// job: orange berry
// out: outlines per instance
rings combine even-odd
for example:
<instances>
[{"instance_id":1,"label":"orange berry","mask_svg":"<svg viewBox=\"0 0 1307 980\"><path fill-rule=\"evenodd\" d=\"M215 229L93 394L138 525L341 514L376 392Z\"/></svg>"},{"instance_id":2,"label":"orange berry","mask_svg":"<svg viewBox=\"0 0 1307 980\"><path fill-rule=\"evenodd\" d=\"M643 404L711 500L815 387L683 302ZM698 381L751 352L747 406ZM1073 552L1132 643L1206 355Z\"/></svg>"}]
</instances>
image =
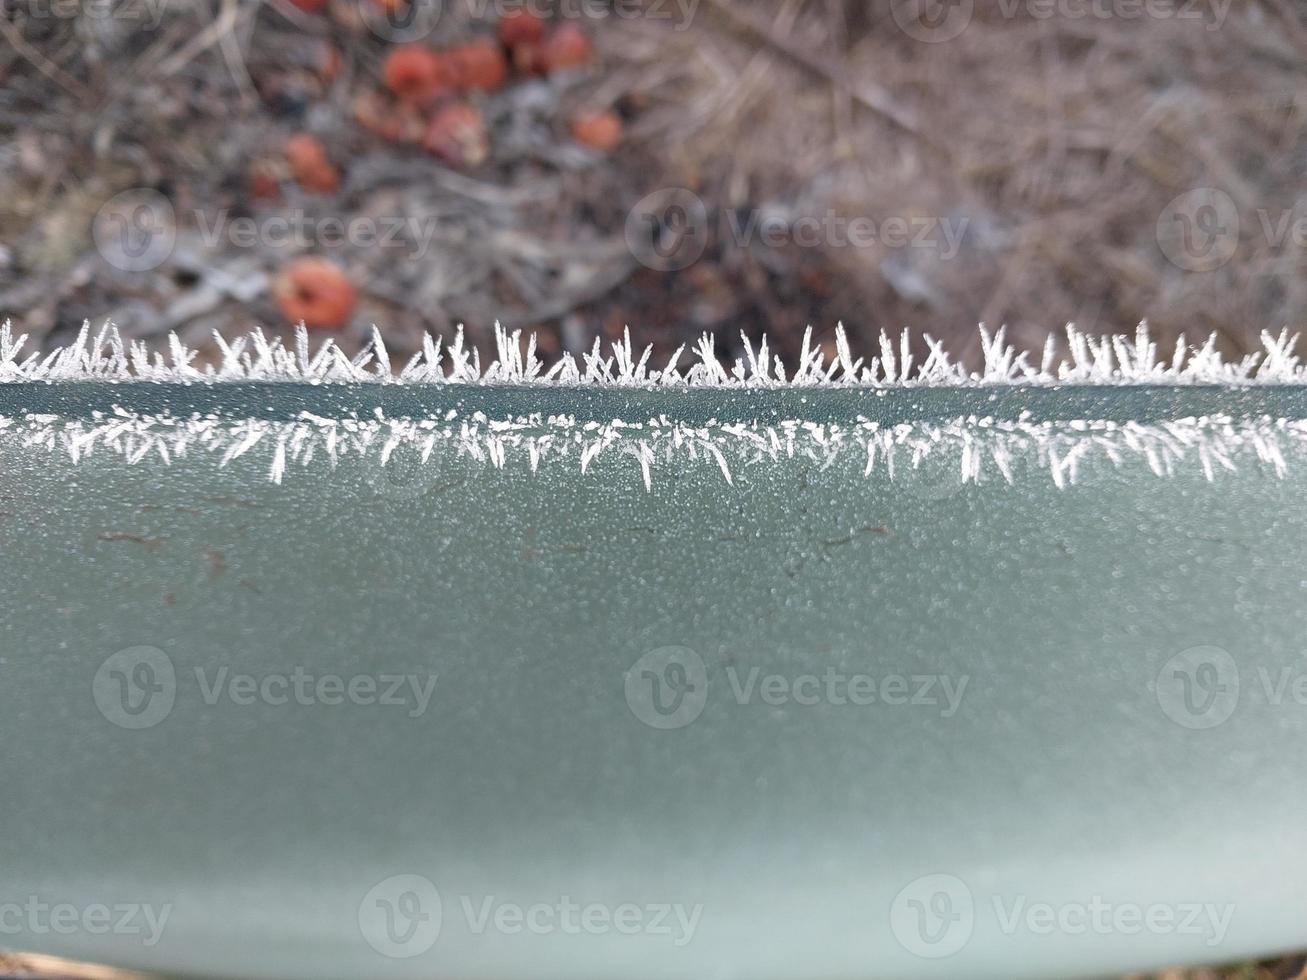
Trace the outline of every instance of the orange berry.
<instances>
[{"instance_id":1,"label":"orange berry","mask_svg":"<svg viewBox=\"0 0 1307 980\"><path fill-rule=\"evenodd\" d=\"M273 295L283 316L294 325L303 321L308 328L335 329L347 323L355 307L357 295L355 288L343 271L334 263L322 258L304 257L291 261L275 278L272 285Z\"/></svg>"},{"instance_id":2,"label":"orange berry","mask_svg":"<svg viewBox=\"0 0 1307 980\"><path fill-rule=\"evenodd\" d=\"M525 43L538 43L543 39L546 32L545 22L535 14L525 9L515 9L504 12L497 25L497 33L502 43L510 47Z\"/></svg>"},{"instance_id":3,"label":"orange berry","mask_svg":"<svg viewBox=\"0 0 1307 980\"><path fill-rule=\"evenodd\" d=\"M510 53L514 69L521 74L525 75L544 74L547 69L543 42L521 42L511 47Z\"/></svg>"},{"instance_id":4,"label":"orange berry","mask_svg":"<svg viewBox=\"0 0 1307 980\"><path fill-rule=\"evenodd\" d=\"M561 25L551 34L545 43L543 55L546 69L551 72L584 64L589 61L592 55L592 44L585 32L578 24L568 22Z\"/></svg>"},{"instance_id":5,"label":"orange berry","mask_svg":"<svg viewBox=\"0 0 1307 980\"><path fill-rule=\"evenodd\" d=\"M428 105L435 101L446 89L448 82L447 67L436 54L415 43L394 48L386 58L383 65L383 78L387 87L400 99L418 105Z\"/></svg>"},{"instance_id":6,"label":"orange berry","mask_svg":"<svg viewBox=\"0 0 1307 980\"><path fill-rule=\"evenodd\" d=\"M339 171L332 165L328 163L313 168L302 173L298 179L298 183L307 190L318 193L331 193L338 189L340 181Z\"/></svg>"},{"instance_id":7,"label":"orange berry","mask_svg":"<svg viewBox=\"0 0 1307 980\"><path fill-rule=\"evenodd\" d=\"M623 125L619 116L611 110L579 112L572 120L570 129L573 139L580 144L605 152L615 149L621 141L623 133Z\"/></svg>"},{"instance_id":8,"label":"orange berry","mask_svg":"<svg viewBox=\"0 0 1307 980\"><path fill-rule=\"evenodd\" d=\"M320 47L317 62L318 73L324 81L330 82L336 78L339 73L342 63L342 56L340 51L335 45L328 41L324 41Z\"/></svg>"},{"instance_id":9,"label":"orange berry","mask_svg":"<svg viewBox=\"0 0 1307 980\"><path fill-rule=\"evenodd\" d=\"M327 156L319 140L307 132L294 135L287 140L285 151L292 175L299 184L309 190L325 193L333 192L339 184L339 173Z\"/></svg>"},{"instance_id":10,"label":"orange berry","mask_svg":"<svg viewBox=\"0 0 1307 980\"><path fill-rule=\"evenodd\" d=\"M308 133L297 133L288 138L285 145L285 154L293 172L312 167L329 161L321 142L314 136Z\"/></svg>"},{"instance_id":11,"label":"orange berry","mask_svg":"<svg viewBox=\"0 0 1307 980\"><path fill-rule=\"evenodd\" d=\"M352 103L353 116L356 123L368 131L388 139L398 139L400 134L400 126L393 116L393 107L383 95L374 91L362 91L355 96Z\"/></svg>"},{"instance_id":12,"label":"orange berry","mask_svg":"<svg viewBox=\"0 0 1307 980\"><path fill-rule=\"evenodd\" d=\"M424 148L434 155L454 165L464 167L475 167L487 158L489 151L488 135L481 115L476 108L466 103L458 102L449 104L438 110L431 120L423 141Z\"/></svg>"},{"instance_id":13,"label":"orange berry","mask_svg":"<svg viewBox=\"0 0 1307 980\"><path fill-rule=\"evenodd\" d=\"M449 64L453 84L458 88L491 91L503 86L508 74L508 66L502 50L492 41L480 39L450 49L444 54Z\"/></svg>"},{"instance_id":14,"label":"orange berry","mask_svg":"<svg viewBox=\"0 0 1307 980\"><path fill-rule=\"evenodd\" d=\"M248 177L249 189L251 196L256 199L269 199L277 197L280 193L280 185L274 164L264 159L253 163L250 168Z\"/></svg>"}]
</instances>

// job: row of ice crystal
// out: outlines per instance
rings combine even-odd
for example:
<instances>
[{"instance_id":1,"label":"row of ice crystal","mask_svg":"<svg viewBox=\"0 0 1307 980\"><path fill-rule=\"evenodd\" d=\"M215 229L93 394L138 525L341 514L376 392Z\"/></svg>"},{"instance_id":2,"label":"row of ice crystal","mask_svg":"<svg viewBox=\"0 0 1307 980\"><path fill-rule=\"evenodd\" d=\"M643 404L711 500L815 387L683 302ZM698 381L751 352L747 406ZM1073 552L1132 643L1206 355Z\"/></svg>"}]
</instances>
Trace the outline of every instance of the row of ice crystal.
<instances>
[{"instance_id":1,"label":"row of ice crystal","mask_svg":"<svg viewBox=\"0 0 1307 980\"><path fill-rule=\"evenodd\" d=\"M661 418L642 423L580 421L568 415L489 419L479 412L462 418L452 411L441 418L388 418L379 410L370 418L327 418L305 413L291 421L146 415L121 409L82 420L30 414L20 418L0 418L0 448L41 449L81 462L103 452L133 464L149 459L166 464L193 455L213 455L222 466L253 453L264 454L272 481L282 482L292 464L305 468L317 458L334 467L350 456L365 460L368 473L381 473L401 449L419 466L457 459L499 470L518 465L533 473L547 465L572 465L585 475L601 457L628 457L638 468L647 490L664 466L682 471L704 463L730 483L752 468L797 458L821 470L850 458L865 477L880 470L894 480L916 471L929 459L960 486L995 476L1012 484L1017 463L1041 467L1059 488L1075 482L1084 463L1100 460L1116 467L1128 458L1142 460L1159 476L1173 475L1183 466L1195 466L1210 480L1244 462L1285 474L1289 452L1307 453L1307 421L1269 418L1235 419L1225 416L1183 418L1156 424L1104 421L1033 422L966 417L949 422L883 424L864 419L842 424L795 420L766 425L740 423L692 425Z\"/></svg>"},{"instance_id":2,"label":"row of ice crystal","mask_svg":"<svg viewBox=\"0 0 1307 980\"><path fill-rule=\"evenodd\" d=\"M1307 384L1307 372L1295 352L1299 335L1262 333L1263 351L1228 360L1217 350L1215 335L1196 347L1179 338L1167 357L1150 338L1146 323L1132 336L1089 336L1068 324L1063 338L1049 337L1037 361L1007 343L1003 328L992 334L979 327L983 367L970 372L937 341L924 335L925 357L917 362L908 330L895 339L880 333L877 357L854 358L844 327L837 327L833 352L813 342L812 329L806 330L797 362L788 365L765 338L756 345L742 337L743 355L726 364L715 352L714 339L705 333L688 352L683 345L660 367L651 367L651 348L636 351L628 332L605 350L598 339L587 353L564 354L548 366L537 353L536 338L495 326L496 357L485 364L478 349L468 345L460 328L451 344L425 335L422 349L396 370L379 331L374 328L372 344L351 358L329 338L312 350L307 332L301 326L290 344L256 330L231 342L215 334L218 362L197 365L198 353L170 334L166 352L150 349L141 341L125 342L117 328L109 324L94 333L86 323L73 344L49 352L29 351L27 335L15 336L7 322L0 330L0 382L113 381L145 380L159 382L287 381L317 383L349 383L742 387L1051 385L1056 384Z\"/></svg>"}]
</instances>

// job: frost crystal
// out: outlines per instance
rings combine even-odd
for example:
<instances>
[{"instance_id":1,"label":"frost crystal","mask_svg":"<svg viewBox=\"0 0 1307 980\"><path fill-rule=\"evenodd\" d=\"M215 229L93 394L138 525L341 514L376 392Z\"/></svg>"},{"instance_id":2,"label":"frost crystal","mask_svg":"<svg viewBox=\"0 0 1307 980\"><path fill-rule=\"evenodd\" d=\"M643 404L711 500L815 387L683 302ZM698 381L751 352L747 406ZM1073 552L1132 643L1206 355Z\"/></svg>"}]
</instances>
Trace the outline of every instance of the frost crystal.
<instances>
[{"instance_id":1,"label":"frost crystal","mask_svg":"<svg viewBox=\"0 0 1307 980\"><path fill-rule=\"evenodd\" d=\"M1067 327L1067 357L1058 361L1051 340L1036 367L998 334L981 333L984 367L970 373L927 337L928 355L917 365L906 332L895 343L882 335L879 357L855 359L841 328L832 360L805 335L799 361L790 368L763 342L756 347L744 340L744 357L729 365L718 360L706 335L695 346L691 364L683 370L681 349L661 369L651 369L649 348L637 355L627 336L605 353L598 343L578 360L568 354L547 368L536 355L534 338L524 347L519 333L496 330L497 357L487 367L459 335L448 348L428 337L423 350L396 373L378 333L370 350L351 359L329 341L313 352L302 329L290 348L257 332L231 343L218 339L222 363L195 368L196 354L172 337L167 357L127 343L109 326L93 337L85 326L75 345L45 354L23 354L25 338L14 339L7 324L0 332L0 389L11 414L0 414L0 446L39 447L77 460L107 452L131 463L154 458L165 463L192 453L214 454L222 465L253 452L265 454L272 481L318 457L370 456L383 467L404 447L427 462L436 454L455 454L498 468L521 465L531 470L568 461L586 474L600 456L628 456L648 489L663 466L701 464L719 472L728 484L751 466L800 457L824 467L851 453L866 476L879 471L891 477L942 455L961 483L994 477L1011 483L1016 459L1035 459L1059 487L1073 481L1088 461L1140 458L1161 477L1193 464L1210 480L1243 458L1285 473L1289 450L1307 448L1307 420L1221 411L1144 421L969 414L949 420L875 417L874 400L894 389L950 388L971 391L970 403L985 404L979 390L1071 386L1214 386L1305 385L1307 376L1293 352L1297 335L1263 336L1264 353L1229 362L1216 351L1214 340L1194 349L1182 342L1163 360L1142 324L1134 337L1091 338ZM250 418L134 409L115 402L112 410L65 414L39 413L23 407L25 384L91 381L207 386L244 382L425 386L427 391L588 386L663 391L658 415L601 421L568 412L508 412L493 418L474 405L386 414L377 394L355 398L367 410L295 411L282 418ZM790 416L759 421L678 417L677 389L866 390L869 410L835 420L805 414L811 400L789 398ZM1230 396L1218 392L1206 401L1219 409ZM759 391L757 405L774 408L775 403Z\"/></svg>"},{"instance_id":2,"label":"frost crystal","mask_svg":"<svg viewBox=\"0 0 1307 980\"><path fill-rule=\"evenodd\" d=\"M712 338L706 334L694 345L692 363L682 370L685 348L679 348L661 369L650 369L650 347L637 355L628 332L604 354L599 340L578 358L566 353L548 367L537 355L534 335L524 343L520 332L495 327L496 359L484 367L476 350L466 347L461 327L450 346L426 336L423 349L396 373L379 331L374 328L372 346L351 359L329 339L312 353L304 327L298 329L293 349L257 330L230 343L214 335L223 357L218 365L193 366L197 354L170 334L168 354L152 352L140 341L128 345L110 324L93 336L87 323L73 344L47 353L24 354L27 336L14 337L8 322L0 328L0 381L150 381L176 383L251 381L488 385L759 387L873 387L1013 385L1248 384L1305 384L1307 373L1294 352L1299 335L1262 333L1263 352L1229 362L1216 350L1214 334L1200 347L1189 346L1182 335L1169 358L1161 358L1143 323L1133 336L1092 337L1066 326L1067 357L1057 360L1054 337L1047 342L1038 366L1006 342L1003 328L992 334L979 327L984 364L979 372L968 371L927 334L923 338L929 352L920 365L915 364L907 329L896 341L881 333L878 357L853 359L843 326L837 327L834 357L829 358L806 331L798 361L791 370L763 339L757 348L743 337L744 357L725 365L715 354Z\"/></svg>"}]
</instances>

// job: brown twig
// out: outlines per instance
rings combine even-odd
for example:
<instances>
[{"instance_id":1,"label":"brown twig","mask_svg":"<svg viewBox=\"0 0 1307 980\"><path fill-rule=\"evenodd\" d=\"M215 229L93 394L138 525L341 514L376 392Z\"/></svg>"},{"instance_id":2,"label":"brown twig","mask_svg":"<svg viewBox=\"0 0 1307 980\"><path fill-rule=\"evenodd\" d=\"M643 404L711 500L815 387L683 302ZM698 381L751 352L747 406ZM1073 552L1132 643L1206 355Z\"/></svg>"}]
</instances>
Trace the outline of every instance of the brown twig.
<instances>
[{"instance_id":1,"label":"brown twig","mask_svg":"<svg viewBox=\"0 0 1307 980\"><path fill-rule=\"evenodd\" d=\"M1295 45L1302 53L1307 54L1307 29L1288 0L1267 0L1268 4L1273 8L1284 23Z\"/></svg>"},{"instance_id":2,"label":"brown twig","mask_svg":"<svg viewBox=\"0 0 1307 980\"><path fill-rule=\"evenodd\" d=\"M889 91L873 82L852 79L842 66L834 66L826 60L787 38L778 36L771 26L727 0L711 0L711 5L734 24L849 95L851 99L917 137L924 143L936 149L943 149L923 134L914 113L900 104Z\"/></svg>"},{"instance_id":3,"label":"brown twig","mask_svg":"<svg viewBox=\"0 0 1307 980\"><path fill-rule=\"evenodd\" d=\"M168 77L178 72L205 50L218 43L234 29L238 12L238 8L236 4L224 0L220 14L211 24L198 34L194 36L158 67L158 74L162 77Z\"/></svg>"},{"instance_id":4,"label":"brown twig","mask_svg":"<svg viewBox=\"0 0 1307 980\"><path fill-rule=\"evenodd\" d=\"M90 89L30 45L12 22L0 16L0 31L16 51L39 71L58 84L74 97L87 102L93 101L94 96Z\"/></svg>"}]
</instances>

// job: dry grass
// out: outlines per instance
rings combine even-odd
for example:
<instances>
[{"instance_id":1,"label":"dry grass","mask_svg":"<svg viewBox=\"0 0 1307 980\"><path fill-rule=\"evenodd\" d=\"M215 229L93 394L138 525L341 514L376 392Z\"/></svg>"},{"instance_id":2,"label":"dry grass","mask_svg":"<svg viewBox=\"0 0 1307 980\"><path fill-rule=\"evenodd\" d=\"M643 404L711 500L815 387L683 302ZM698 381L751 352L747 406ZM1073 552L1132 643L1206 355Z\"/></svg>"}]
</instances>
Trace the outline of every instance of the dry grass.
<instances>
[{"instance_id":1,"label":"dry grass","mask_svg":"<svg viewBox=\"0 0 1307 980\"><path fill-rule=\"evenodd\" d=\"M289 208L342 217L399 216L438 223L434 244L419 259L364 247L335 252L363 288L363 303L342 342L362 342L376 321L398 351L464 321L482 339L495 318L541 330L544 349L583 346L628 324L663 350L710 329L729 352L733 334L771 332L785 351L808 322L828 330L841 318L860 339L907 325L970 345L975 322L1008 323L1011 335L1032 347L1068 320L1097 332L1125 330L1146 317L1159 337L1217 331L1229 352L1245 351L1260 330L1297 325L1307 292L1302 249L1263 232L1295 206L1305 159L1307 18L1283 0L1234 0L1224 20L1039 18L984 4L958 38L930 45L910 38L894 21L889 0L701 1L689 31L652 18L596 23L600 65L564 79L516 86L483 102L495 140L490 164L462 175L358 131L349 108L358 90L373 84L385 45L359 26L348 0L335 0L333 17L309 17L285 3L167 1L158 29L143 30L110 18L25 18L22 0L9 0L0 72L0 314L51 343L66 338L85 319L115 318L131 336L155 337L177 328L188 341L279 321L266 287L287 249L206 248L185 216L174 258L152 275L114 271L91 247L90 225L101 202L123 187L158 187L182 209L262 216ZM934 248L766 245L713 234L704 258L679 273L650 272L633 260L621 236L629 207L652 188L693 187L720 230L728 212L966 223L956 256ZM1243 227L1235 257L1214 272L1189 272L1168 261L1158 243L1158 220L1174 196L1197 186L1221 187L1237 203ZM293 191L273 205L251 204L244 190L246 169L300 127L316 132L348 170L342 191L324 198ZM626 145L608 160L569 144L561 119L581 105L619 105L628 121ZM478 28L457 3L435 36L454 39ZM342 70L327 82L317 69L330 45L342 55Z\"/></svg>"},{"instance_id":2,"label":"dry grass","mask_svg":"<svg viewBox=\"0 0 1307 980\"><path fill-rule=\"evenodd\" d=\"M659 140L670 147L669 163L699 177L707 198L724 206L774 208L801 214L921 215L969 220L966 246L951 260L930 249L823 249L827 275L847 290L848 324L865 337L908 324L969 343L974 322L1007 323L1012 335L1035 347L1048 330L1070 320L1093 332L1119 331L1147 318L1162 337L1219 331L1228 350L1243 351L1259 329L1300 323L1307 294L1302 249L1266 241L1259 211L1272 223L1297 203L1307 151L1303 119L1307 82L1300 68L1307 44L1302 11L1282 3L1235 2L1224 21L1002 17L997 4L979 4L975 21L954 40L930 45L908 38L891 17L890 3L799 2L726 6L723 0L707 0L701 17L712 30L660 38L643 53L651 60L686 66ZM1235 258L1214 272L1188 272L1169 262L1158 243L1158 219L1175 196L1202 185L1226 190L1238 205L1243 232ZM893 113L872 108L888 98Z\"/></svg>"}]
</instances>

